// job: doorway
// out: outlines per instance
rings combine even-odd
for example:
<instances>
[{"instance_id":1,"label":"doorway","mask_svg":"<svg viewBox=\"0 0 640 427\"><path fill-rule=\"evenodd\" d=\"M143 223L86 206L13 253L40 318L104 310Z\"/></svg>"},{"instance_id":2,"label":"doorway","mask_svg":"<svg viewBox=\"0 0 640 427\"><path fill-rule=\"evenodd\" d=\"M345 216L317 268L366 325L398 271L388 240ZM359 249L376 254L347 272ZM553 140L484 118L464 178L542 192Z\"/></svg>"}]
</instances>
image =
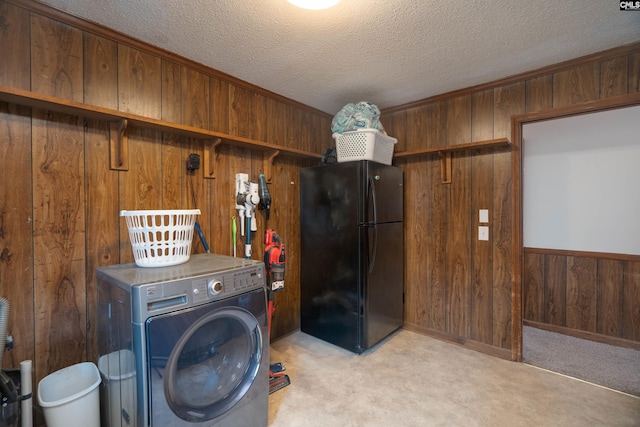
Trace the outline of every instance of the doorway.
<instances>
[{"instance_id":1,"label":"doorway","mask_svg":"<svg viewBox=\"0 0 640 427\"><path fill-rule=\"evenodd\" d=\"M570 108L556 109L514 118L514 180L519 228L516 247L521 249L515 267L520 271L514 294L520 310L520 352L523 361L592 382L603 382L599 379L583 378L580 373L564 369L561 362L574 367L589 366L588 359L605 351L602 362L593 362L600 368L584 368L588 372L601 374L607 371L605 362L614 361L615 368L624 373L613 382L620 385L640 364L640 339L631 329L637 320L627 313L640 307L640 300L629 290L640 285L634 281L635 268L640 268L640 241L629 236L640 236L640 225L633 221L638 215L626 216L627 212L637 212L640 208L635 206L619 209L620 204L640 203L640 195L632 196L634 182L640 181L640 172L636 172L640 158L640 132L636 119L624 118L624 114L640 117L640 96L636 94ZM632 394L640 394L640 384L631 386ZM566 145L566 141L577 135L577 140ZM633 129L625 136L624 132L627 125ZM620 368L629 360L630 368ZM628 177L628 172L637 173L636 177ZM607 128L605 135L597 134Z\"/></svg>"}]
</instances>

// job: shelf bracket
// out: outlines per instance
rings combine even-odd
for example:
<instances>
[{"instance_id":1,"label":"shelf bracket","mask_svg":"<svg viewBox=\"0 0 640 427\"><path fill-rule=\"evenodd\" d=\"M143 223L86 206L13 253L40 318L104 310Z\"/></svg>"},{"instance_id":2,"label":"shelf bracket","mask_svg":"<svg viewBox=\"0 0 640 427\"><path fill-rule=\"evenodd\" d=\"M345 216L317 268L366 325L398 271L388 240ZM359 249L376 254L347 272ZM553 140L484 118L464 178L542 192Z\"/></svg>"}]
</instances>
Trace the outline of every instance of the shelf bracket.
<instances>
[{"instance_id":1,"label":"shelf bracket","mask_svg":"<svg viewBox=\"0 0 640 427\"><path fill-rule=\"evenodd\" d=\"M109 121L109 138L110 168L114 170L128 171L129 167L128 144L128 138L127 129L128 123L126 119L121 119L113 121Z\"/></svg>"},{"instance_id":2,"label":"shelf bracket","mask_svg":"<svg viewBox=\"0 0 640 427\"><path fill-rule=\"evenodd\" d=\"M203 177L209 179L215 179L215 173L217 169L217 148L222 142L222 138L214 138L211 144L205 144L203 151Z\"/></svg>"},{"instance_id":3,"label":"shelf bracket","mask_svg":"<svg viewBox=\"0 0 640 427\"><path fill-rule=\"evenodd\" d=\"M271 183L272 179L273 162L275 158L276 157L280 154L280 150L275 150L270 152L267 156L264 161L264 170L265 178L267 183Z\"/></svg>"},{"instance_id":4,"label":"shelf bracket","mask_svg":"<svg viewBox=\"0 0 640 427\"><path fill-rule=\"evenodd\" d=\"M441 173L441 184L449 184L452 182L451 159L451 151L444 152L439 150L440 159Z\"/></svg>"}]
</instances>

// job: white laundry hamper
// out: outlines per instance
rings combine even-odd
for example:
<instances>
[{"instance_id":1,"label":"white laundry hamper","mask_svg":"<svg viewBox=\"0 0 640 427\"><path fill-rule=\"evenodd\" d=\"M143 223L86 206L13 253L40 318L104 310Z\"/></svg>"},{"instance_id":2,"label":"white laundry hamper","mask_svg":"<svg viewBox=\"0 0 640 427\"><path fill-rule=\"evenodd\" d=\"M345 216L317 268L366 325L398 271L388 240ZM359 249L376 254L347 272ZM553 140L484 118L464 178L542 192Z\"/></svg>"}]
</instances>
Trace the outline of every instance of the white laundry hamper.
<instances>
[{"instance_id":1,"label":"white laundry hamper","mask_svg":"<svg viewBox=\"0 0 640 427\"><path fill-rule=\"evenodd\" d=\"M138 210L132 211L122 210L119 215L125 218L128 229L135 262L138 267L161 267L177 265L187 262L190 258L196 216L200 214L199 208L191 210Z\"/></svg>"},{"instance_id":2,"label":"white laundry hamper","mask_svg":"<svg viewBox=\"0 0 640 427\"><path fill-rule=\"evenodd\" d=\"M353 161L368 160L387 165L391 165L394 149L397 139L389 136L375 129L362 128L355 131L349 131L342 134L336 133L333 136L336 142L336 150L338 163Z\"/></svg>"},{"instance_id":3,"label":"white laundry hamper","mask_svg":"<svg viewBox=\"0 0 640 427\"><path fill-rule=\"evenodd\" d=\"M100 374L95 364L91 362L83 362L62 369L49 374L39 382L37 393L39 402L42 409L47 427L100 427L100 411L99 386L101 382Z\"/></svg>"}]
</instances>

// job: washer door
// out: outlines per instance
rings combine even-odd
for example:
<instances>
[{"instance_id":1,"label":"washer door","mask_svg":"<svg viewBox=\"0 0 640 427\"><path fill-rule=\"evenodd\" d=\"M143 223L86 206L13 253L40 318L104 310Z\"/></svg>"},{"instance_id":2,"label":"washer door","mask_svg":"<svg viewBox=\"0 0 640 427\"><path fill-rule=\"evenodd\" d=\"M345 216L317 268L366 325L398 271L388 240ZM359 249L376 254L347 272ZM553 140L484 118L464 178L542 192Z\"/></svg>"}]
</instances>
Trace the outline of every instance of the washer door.
<instances>
[{"instance_id":1,"label":"washer door","mask_svg":"<svg viewBox=\"0 0 640 427\"><path fill-rule=\"evenodd\" d=\"M216 309L199 309L191 312L160 318L148 324L150 335L150 349L163 340L165 345L159 345L170 351L167 358L157 353L155 359L152 354L152 364L155 368L150 372L157 385L163 384L163 397L159 388L152 386L154 418L160 406L168 406L171 412L183 420L189 422L202 422L214 419L222 415L240 401L250 388L257 375L262 357L263 342L259 322L248 310L235 306L228 306Z\"/></svg>"}]
</instances>

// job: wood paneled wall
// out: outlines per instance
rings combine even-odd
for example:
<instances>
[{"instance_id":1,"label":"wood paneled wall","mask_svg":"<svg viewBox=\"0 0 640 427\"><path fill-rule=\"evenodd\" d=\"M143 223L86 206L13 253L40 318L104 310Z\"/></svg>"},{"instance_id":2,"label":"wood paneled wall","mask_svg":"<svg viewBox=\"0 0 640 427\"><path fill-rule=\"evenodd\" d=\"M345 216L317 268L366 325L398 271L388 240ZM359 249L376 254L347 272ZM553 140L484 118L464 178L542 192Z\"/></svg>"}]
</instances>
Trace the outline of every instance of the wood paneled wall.
<instances>
[{"instance_id":1,"label":"wood paneled wall","mask_svg":"<svg viewBox=\"0 0 640 427\"><path fill-rule=\"evenodd\" d=\"M0 169L3 175L0 187L0 292L11 304L9 332L15 338L15 347L4 359L6 369L30 358L34 363L34 384L50 372L83 360L97 360L95 267L133 261L127 229L119 210L192 208L191 184L202 212L199 221L213 252L232 255L231 216L236 215L234 199L235 173L246 172L256 181L263 168L263 152L223 145L218 148L216 179L204 179L201 172L188 176L185 164L189 152L202 154L206 142L137 127L129 128L129 171L110 170L108 127L106 122L0 102ZM30 1L0 1L0 84L130 113L318 153L333 144L330 128L331 116L180 58ZM263 211L258 213L258 230L253 239L254 259L262 259L264 230L267 226L277 230L287 244L286 288L277 294L272 336L277 337L299 328L299 169L318 162L282 156L275 158L270 189L273 200L271 218L267 225ZM196 239L192 252L203 252L202 245ZM243 254L243 243L239 238L238 253Z\"/></svg>"},{"instance_id":2,"label":"wood paneled wall","mask_svg":"<svg viewBox=\"0 0 640 427\"><path fill-rule=\"evenodd\" d=\"M523 318L528 321L593 333L640 342L640 256L596 253L573 253L566 251L530 248L525 248L524 261L523 296Z\"/></svg>"},{"instance_id":3,"label":"wood paneled wall","mask_svg":"<svg viewBox=\"0 0 640 427\"><path fill-rule=\"evenodd\" d=\"M452 184L440 184L440 160L437 155L421 155L396 159L395 163L405 170L405 256L405 324L408 328L506 358L519 358L520 343L517 332L520 327L520 270L517 261L521 251L516 245L519 216L518 194L513 194L513 151L520 147L512 146L508 148L475 149L454 153L452 160ZM640 88L640 44L622 47L492 83L466 89L383 111L382 120L387 131L399 139L397 150L410 151L505 137L512 139L511 116L580 104L637 92ZM489 209L489 241L477 240L480 209Z\"/></svg>"},{"instance_id":4,"label":"wood paneled wall","mask_svg":"<svg viewBox=\"0 0 640 427\"><path fill-rule=\"evenodd\" d=\"M203 153L203 142L138 128L130 128L130 171L110 171L107 123L0 102L0 294L11 300L10 332L15 338L15 347L5 359L5 367L16 366L20 360L34 359L34 382L55 369L96 357L95 317L96 289L94 271L97 266L133 261L126 228L118 213L120 209L192 208L185 158L191 152ZM0 84L119 110L319 153L331 144L329 116L233 78L27 0L0 0ZM454 153L452 184L441 184L439 158L425 155L395 161L405 170L405 296L405 324L408 328L447 339L502 357L511 357L513 339L514 227L511 148L491 149ZM640 45L618 49L501 81L383 111L383 122L389 133L398 138L398 151L444 146L509 136L511 115L640 91ZM287 287L278 295L272 335L283 335L299 328L299 169L313 162L281 156L274 163L271 190L274 201L269 225L283 235L287 246ZM262 167L262 153L223 145L218 151L216 180L193 177L202 226L213 252L231 254L230 218L234 213L233 193L235 173L246 172L256 178ZM490 209L490 241L477 242L478 209ZM258 214L259 236L265 228L264 215ZM261 258L261 245L254 245L255 258ZM202 252L202 246L196 242L193 251Z\"/></svg>"}]
</instances>

